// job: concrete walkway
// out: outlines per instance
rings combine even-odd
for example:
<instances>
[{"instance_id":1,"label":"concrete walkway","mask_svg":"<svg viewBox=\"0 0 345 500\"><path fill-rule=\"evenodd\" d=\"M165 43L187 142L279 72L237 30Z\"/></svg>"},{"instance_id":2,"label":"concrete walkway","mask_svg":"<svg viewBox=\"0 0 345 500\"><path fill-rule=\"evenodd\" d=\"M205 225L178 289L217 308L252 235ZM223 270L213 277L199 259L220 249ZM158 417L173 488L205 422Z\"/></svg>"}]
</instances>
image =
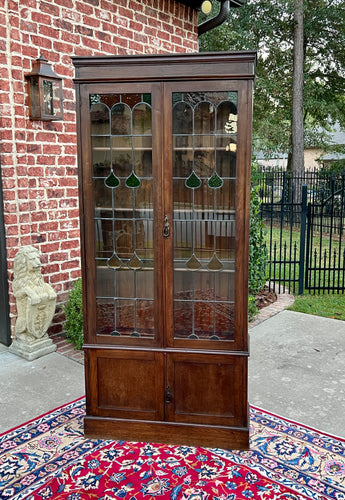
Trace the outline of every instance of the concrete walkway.
<instances>
[{"instance_id":1,"label":"concrete walkway","mask_svg":"<svg viewBox=\"0 0 345 500\"><path fill-rule=\"evenodd\" d=\"M250 342L251 348L249 366L249 400L251 404L285 417L335 435L345 438L345 322L289 311L283 311L251 329L250 330Z\"/></svg>"},{"instance_id":2,"label":"concrete walkway","mask_svg":"<svg viewBox=\"0 0 345 500\"><path fill-rule=\"evenodd\" d=\"M251 404L285 417L338 436L345 438L345 322L287 311L283 311L250 328L251 357L249 363L249 400ZM84 366L60 353L53 353L31 362L26 361L9 352L7 348L0 344L0 433L8 430L72 400L84 395Z\"/></svg>"},{"instance_id":3,"label":"concrete walkway","mask_svg":"<svg viewBox=\"0 0 345 500\"><path fill-rule=\"evenodd\" d=\"M30 362L8 351L8 348L0 344L0 433L8 430L52 410L57 407L81 397L85 394L84 383L84 366L58 353L52 353Z\"/></svg>"}]
</instances>

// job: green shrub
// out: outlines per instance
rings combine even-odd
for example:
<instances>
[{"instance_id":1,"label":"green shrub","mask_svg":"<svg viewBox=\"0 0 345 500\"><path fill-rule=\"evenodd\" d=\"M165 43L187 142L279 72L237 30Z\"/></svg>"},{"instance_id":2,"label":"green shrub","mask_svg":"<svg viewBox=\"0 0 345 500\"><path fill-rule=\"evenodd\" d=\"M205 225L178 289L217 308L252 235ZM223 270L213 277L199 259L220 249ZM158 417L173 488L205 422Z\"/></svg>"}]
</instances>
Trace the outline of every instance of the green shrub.
<instances>
[{"instance_id":1,"label":"green shrub","mask_svg":"<svg viewBox=\"0 0 345 500\"><path fill-rule=\"evenodd\" d=\"M248 283L249 291L248 316L250 320L254 317L257 312L256 301L255 296L265 285L267 277L266 273L267 253L264 237L264 226L259 213L260 205L260 199L258 195L258 187L251 187L250 208L250 218L249 241L249 266Z\"/></svg>"},{"instance_id":2,"label":"green shrub","mask_svg":"<svg viewBox=\"0 0 345 500\"><path fill-rule=\"evenodd\" d=\"M264 238L264 226L259 213L260 205L260 199L258 195L258 188L251 187L250 210L250 218L249 241L249 274L248 278L249 294L254 295L260 291L265 285L267 277L266 273L267 251Z\"/></svg>"},{"instance_id":3,"label":"green shrub","mask_svg":"<svg viewBox=\"0 0 345 500\"><path fill-rule=\"evenodd\" d=\"M82 297L82 282L79 278L73 285L73 287L69 293L69 297L64 307L63 307L65 314L66 319L65 323L66 337L68 341L75 345L75 349L81 349L84 341L83 330L83 320Z\"/></svg>"},{"instance_id":4,"label":"green shrub","mask_svg":"<svg viewBox=\"0 0 345 500\"><path fill-rule=\"evenodd\" d=\"M249 295L248 300L248 320L251 321L256 316L258 312L257 303L255 298L253 295Z\"/></svg>"}]
</instances>

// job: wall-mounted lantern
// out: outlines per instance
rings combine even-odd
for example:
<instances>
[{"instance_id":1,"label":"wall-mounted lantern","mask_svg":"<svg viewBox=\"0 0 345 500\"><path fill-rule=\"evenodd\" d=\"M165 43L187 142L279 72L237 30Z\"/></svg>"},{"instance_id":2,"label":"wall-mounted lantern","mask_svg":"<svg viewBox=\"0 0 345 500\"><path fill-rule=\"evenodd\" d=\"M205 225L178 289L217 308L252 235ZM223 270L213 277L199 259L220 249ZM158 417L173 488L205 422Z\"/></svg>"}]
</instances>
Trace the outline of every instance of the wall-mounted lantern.
<instances>
[{"instance_id":1,"label":"wall-mounted lantern","mask_svg":"<svg viewBox=\"0 0 345 500\"><path fill-rule=\"evenodd\" d=\"M62 78L57 75L52 69L50 63L41 55L33 64L32 72L25 76L29 82L29 105L30 119L35 120L50 121L63 119L62 88Z\"/></svg>"}]
</instances>

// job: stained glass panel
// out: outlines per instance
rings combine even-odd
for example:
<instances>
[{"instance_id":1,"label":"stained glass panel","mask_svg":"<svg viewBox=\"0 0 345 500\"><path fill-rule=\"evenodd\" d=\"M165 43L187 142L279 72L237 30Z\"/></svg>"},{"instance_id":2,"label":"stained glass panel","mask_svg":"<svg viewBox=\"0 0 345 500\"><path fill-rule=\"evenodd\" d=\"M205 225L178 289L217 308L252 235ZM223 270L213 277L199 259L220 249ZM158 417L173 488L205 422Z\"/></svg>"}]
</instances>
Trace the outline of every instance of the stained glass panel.
<instances>
[{"instance_id":1,"label":"stained glass panel","mask_svg":"<svg viewBox=\"0 0 345 500\"><path fill-rule=\"evenodd\" d=\"M174 218L174 326L175 338L204 339L218 341L234 339L234 318L235 282L234 278L235 260L235 225L236 207L235 200L237 132L237 92L190 92L173 94L173 196Z\"/></svg>"},{"instance_id":2,"label":"stained glass panel","mask_svg":"<svg viewBox=\"0 0 345 500\"><path fill-rule=\"evenodd\" d=\"M95 238L97 287L96 307L97 311L97 333L102 335L144 337L154 337L153 305L154 293L153 204L152 159L152 125L151 98L150 94L95 94L90 96L91 141L93 167Z\"/></svg>"}]
</instances>

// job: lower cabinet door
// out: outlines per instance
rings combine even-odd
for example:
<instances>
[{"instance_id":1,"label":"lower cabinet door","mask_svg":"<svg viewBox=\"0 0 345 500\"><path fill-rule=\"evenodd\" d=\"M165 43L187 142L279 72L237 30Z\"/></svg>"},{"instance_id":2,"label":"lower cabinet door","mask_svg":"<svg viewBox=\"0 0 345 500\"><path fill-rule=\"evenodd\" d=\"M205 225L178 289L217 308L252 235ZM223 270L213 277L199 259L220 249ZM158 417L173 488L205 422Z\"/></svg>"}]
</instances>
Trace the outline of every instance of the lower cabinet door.
<instances>
[{"instance_id":1,"label":"lower cabinet door","mask_svg":"<svg viewBox=\"0 0 345 500\"><path fill-rule=\"evenodd\" d=\"M165 401L166 419L171 422L190 423L210 425L219 425L241 427L247 427L247 356L221 354L167 353L166 393Z\"/></svg>"},{"instance_id":2,"label":"lower cabinet door","mask_svg":"<svg viewBox=\"0 0 345 500\"><path fill-rule=\"evenodd\" d=\"M149 420L164 420L164 390L163 353L143 351L90 349L88 353L88 358L89 365L87 386L90 388L89 393L91 402L89 415L122 419Z\"/></svg>"}]
</instances>

